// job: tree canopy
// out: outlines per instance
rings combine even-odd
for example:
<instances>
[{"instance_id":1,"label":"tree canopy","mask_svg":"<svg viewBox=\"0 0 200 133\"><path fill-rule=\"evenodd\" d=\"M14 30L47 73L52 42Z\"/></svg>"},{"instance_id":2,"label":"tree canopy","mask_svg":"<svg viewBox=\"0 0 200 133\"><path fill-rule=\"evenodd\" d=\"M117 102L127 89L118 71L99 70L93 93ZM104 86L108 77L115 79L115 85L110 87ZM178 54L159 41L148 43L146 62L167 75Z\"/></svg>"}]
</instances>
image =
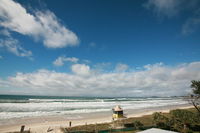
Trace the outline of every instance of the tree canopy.
<instances>
[{"instance_id":1,"label":"tree canopy","mask_svg":"<svg viewBox=\"0 0 200 133\"><path fill-rule=\"evenodd\" d=\"M191 83L191 88L193 88L193 93L196 95L200 96L200 81L193 80L191 81L192 85Z\"/></svg>"},{"instance_id":2,"label":"tree canopy","mask_svg":"<svg viewBox=\"0 0 200 133\"><path fill-rule=\"evenodd\" d=\"M200 106L199 108L200 102L200 81L198 80L199 81L195 80L192 80L191 83L190 87L193 88L193 94L190 99L191 102L196 109L199 113L200 116Z\"/></svg>"}]
</instances>

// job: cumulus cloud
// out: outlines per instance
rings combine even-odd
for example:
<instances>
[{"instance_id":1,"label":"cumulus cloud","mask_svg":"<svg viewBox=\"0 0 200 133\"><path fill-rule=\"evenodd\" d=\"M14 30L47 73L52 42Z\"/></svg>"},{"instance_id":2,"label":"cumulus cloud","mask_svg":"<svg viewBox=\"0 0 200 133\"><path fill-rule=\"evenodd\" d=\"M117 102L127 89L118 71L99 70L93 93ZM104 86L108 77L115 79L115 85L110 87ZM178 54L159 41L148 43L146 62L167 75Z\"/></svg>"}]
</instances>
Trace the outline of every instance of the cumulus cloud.
<instances>
[{"instance_id":1,"label":"cumulus cloud","mask_svg":"<svg viewBox=\"0 0 200 133\"><path fill-rule=\"evenodd\" d=\"M22 47L18 41L18 40L12 38L8 38L6 39L0 39L0 48L4 48L8 51L16 55L17 56L23 57L27 57L31 59L32 53L32 52L27 50Z\"/></svg>"},{"instance_id":2,"label":"cumulus cloud","mask_svg":"<svg viewBox=\"0 0 200 133\"><path fill-rule=\"evenodd\" d=\"M59 95L90 96L131 96L135 97L140 96L164 96L185 95L191 92L190 83L191 80L200 80L200 62L193 62L191 63L187 63L176 66L167 66L163 64L159 65L161 63L144 66L142 70L131 72L126 72L118 73L114 72L106 73L91 73L92 69L88 66L83 64L74 64L72 67L72 71L75 73L64 73L46 70L39 70L35 72L29 73L18 73L14 76L9 77L7 80L0 80L0 86L6 86L10 92L10 88L21 88L19 89L13 89L16 93L23 94L23 92L29 92L32 94L55 95ZM0 91L4 91L5 94L5 90L1 89Z\"/></svg>"},{"instance_id":3,"label":"cumulus cloud","mask_svg":"<svg viewBox=\"0 0 200 133\"><path fill-rule=\"evenodd\" d=\"M103 63L98 63L93 66L93 67L95 70L95 71L99 73L108 72L112 70L111 63L109 62L101 62Z\"/></svg>"},{"instance_id":4,"label":"cumulus cloud","mask_svg":"<svg viewBox=\"0 0 200 133\"><path fill-rule=\"evenodd\" d=\"M61 56L59 57L52 63L56 66L63 66L65 62L77 63L79 60L78 58L74 57L69 57Z\"/></svg>"},{"instance_id":5,"label":"cumulus cloud","mask_svg":"<svg viewBox=\"0 0 200 133\"><path fill-rule=\"evenodd\" d=\"M32 37L36 39L40 39L42 40L44 45L49 48L60 48L68 46L74 46L78 44L78 39L77 35L70 30L68 29L60 23L58 19L53 12L47 11L42 12L40 11L36 11L35 14L28 13L26 9L18 3L12 0L1 0L0 5L0 26L10 30L10 31L14 31L24 35L27 35Z\"/></svg>"},{"instance_id":6,"label":"cumulus cloud","mask_svg":"<svg viewBox=\"0 0 200 133\"><path fill-rule=\"evenodd\" d=\"M115 71L118 72L124 72L130 67L128 65L120 63L118 63L115 68Z\"/></svg>"},{"instance_id":7,"label":"cumulus cloud","mask_svg":"<svg viewBox=\"0 0 200 133\"><path fill-rule=\"evenodd\" d=\"M71 66L71 68L72 72L73 72L78 75L85 76L87 76L91 74L90 67L88 65L82 64L75 64Z\"/></svg>"}]
</instances>

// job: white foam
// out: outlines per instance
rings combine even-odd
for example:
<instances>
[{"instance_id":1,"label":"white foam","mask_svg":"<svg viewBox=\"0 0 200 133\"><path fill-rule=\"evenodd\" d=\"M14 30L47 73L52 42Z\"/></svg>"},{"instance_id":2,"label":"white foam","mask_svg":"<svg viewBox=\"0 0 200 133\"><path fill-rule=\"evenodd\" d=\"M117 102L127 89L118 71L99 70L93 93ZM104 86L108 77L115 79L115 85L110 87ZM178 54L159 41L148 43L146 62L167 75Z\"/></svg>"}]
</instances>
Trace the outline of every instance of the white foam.
<instances>
[{"instance_id":1,"label":"white foam","mask_svg":"<svg viewBox=\"0 0 200 133\"><path fill-rule=\"evenodd\" d=\"M157 107L174 105L178 105L187 104L187 103L188 102L178 98L147 98L142 99L132 98L118 98L114 99L89 99L84 100L76 99L29 99L30 102L18 103L11 103L4 102L6 103L0 103L0 119L20 118L23 117L39 116L58 115L78 114L85 113L100 112L107 111L111 111L112 107L117 106L115 105L120 105L125 109L139 109L151 107Z\"/></svg>"}]
</instances>

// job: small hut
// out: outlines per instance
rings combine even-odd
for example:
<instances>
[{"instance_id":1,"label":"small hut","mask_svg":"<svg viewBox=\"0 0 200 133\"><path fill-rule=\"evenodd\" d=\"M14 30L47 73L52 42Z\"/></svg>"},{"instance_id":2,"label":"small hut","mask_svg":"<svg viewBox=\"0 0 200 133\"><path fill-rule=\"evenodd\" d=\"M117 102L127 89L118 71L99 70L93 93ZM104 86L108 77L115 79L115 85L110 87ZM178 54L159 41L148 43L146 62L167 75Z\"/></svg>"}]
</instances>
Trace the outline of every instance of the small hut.
<instances>
[{"instance_id":1,"label":"small hut","mask_svg":"<svg viewBox=\"0 0 200 133\"><path fill-rule=\"evenodd\" d=\"M116 107L112 109L113 111L113 115L112 116L113 120L121 118L125 118L124 113L123 115L123 110L118 104Z\"/></svg>"}]
</instances>

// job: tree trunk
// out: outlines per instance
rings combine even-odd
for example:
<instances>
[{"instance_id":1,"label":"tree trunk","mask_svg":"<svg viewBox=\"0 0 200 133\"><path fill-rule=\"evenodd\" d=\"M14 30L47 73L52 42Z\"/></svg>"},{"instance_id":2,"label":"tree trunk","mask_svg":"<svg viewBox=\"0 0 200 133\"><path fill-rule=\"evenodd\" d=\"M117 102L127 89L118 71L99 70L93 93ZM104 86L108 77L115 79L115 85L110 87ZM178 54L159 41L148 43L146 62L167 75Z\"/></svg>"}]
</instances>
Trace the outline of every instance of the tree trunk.
<instances>
[{"instance_id":1,"label":"tree trunk","mask_svg":"<svg viewBox=\"0 0 200 133\"><path fill-rule=\"evenodd\" d=\"M195 107L199 114L200 116L200 110L197 105L196 105L194 101L192 101L193 106Z\"/></svg>"}]
</instances>

